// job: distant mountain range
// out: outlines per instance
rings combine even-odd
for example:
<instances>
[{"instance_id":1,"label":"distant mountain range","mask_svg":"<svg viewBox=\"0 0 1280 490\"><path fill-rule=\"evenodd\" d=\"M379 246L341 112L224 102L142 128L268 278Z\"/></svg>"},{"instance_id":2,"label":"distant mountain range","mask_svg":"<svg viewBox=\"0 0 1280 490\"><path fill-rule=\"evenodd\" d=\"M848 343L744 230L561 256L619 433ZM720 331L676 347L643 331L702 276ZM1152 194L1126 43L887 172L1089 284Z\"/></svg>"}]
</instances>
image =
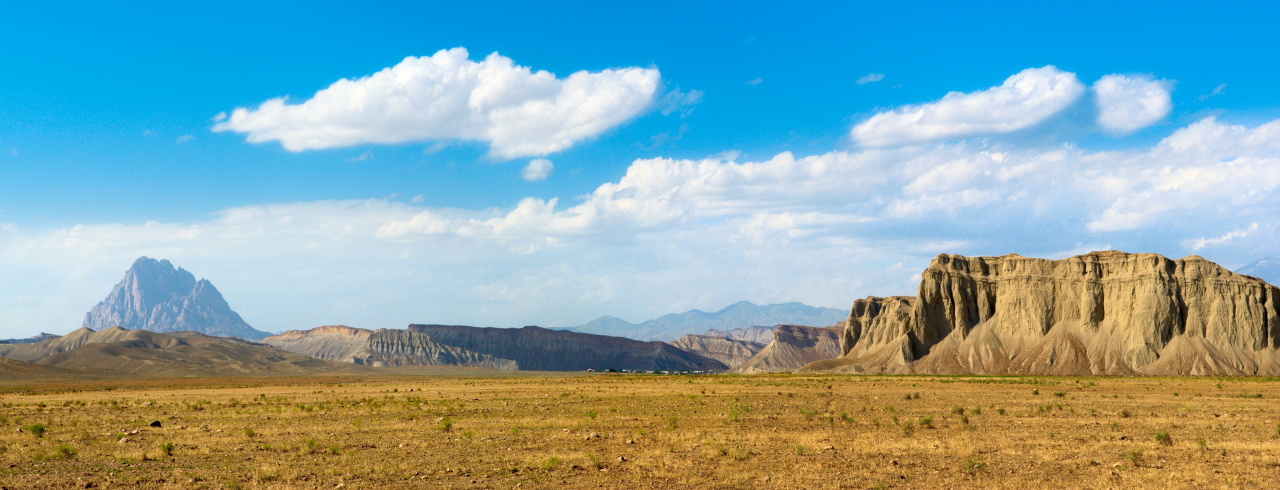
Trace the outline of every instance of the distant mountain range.
<instances>
[{"instance_id":1,"label":"distant mountain range","mask_svg":"<svg viewBox=\"0 0 1280 490\"><path fill-rule=\"evenodd\" d=\"M169 261L140 257L126 272L121 282L115 286L107 297L86 314L82 328L102 330L118 326L127 329L138 329L164 333L169 332L192 331L209 335L233 337L255 341L265 338L271 334L253 328L231 309L218 290L206 279L196 280L191 273L181 268L175 268Z\"/></svg>"},{"instance_id":2,"label":"distant mountain range","mask_svg":"<svg viewBox=\"0 0 1280 490\"><path fill-rule=\"evenodd\" d=\"M1271 285L1280 286L1280 257L1268 257L1244 266L1235 271L1240 274L1248 275L1262 279Z\"/></svg>"},{"instance_id":3,"label":"distant mountain range","mask_svg":"<svg viewBox=\"0 0 1280 490\"><path fill-rule=\"evenodd\" d=\"M612 316L604 316L580 326L559 329L591 334L624 337L640 340L673 341L687 334L702 334L710 330L728 330L759 326L770 326L788 324L821 327L831 326L847 318L848 312L840 309L808 306L797 302L760 306L743 300L714 313L697 310L676 314L669 314L638 324L633 324Z\"/></svg>"}]
</instances>

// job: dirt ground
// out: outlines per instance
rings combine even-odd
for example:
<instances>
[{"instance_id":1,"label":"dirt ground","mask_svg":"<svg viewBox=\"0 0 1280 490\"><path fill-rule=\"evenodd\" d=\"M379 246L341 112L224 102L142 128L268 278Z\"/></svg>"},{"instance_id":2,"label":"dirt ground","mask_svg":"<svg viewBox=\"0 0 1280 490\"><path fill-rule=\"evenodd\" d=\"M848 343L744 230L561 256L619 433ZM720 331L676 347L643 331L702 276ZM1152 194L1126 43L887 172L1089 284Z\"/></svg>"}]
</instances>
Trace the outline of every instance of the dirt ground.
<instances>
[{"instance_id":1,"label":"dirt ground","mask_svg":"<svg viewBox=\"0 0 1280 490\"><path fill-rule=\"evenodd\" d=\"M11 380L0 382L0 487L346 488L385 487L842 488L1280 487L1280 382L1259 378L1073 378L761 375L658 376L650 375L503 376L460 371L451 375L86 381L33 383Z\"/></svg>"}]
</instances>

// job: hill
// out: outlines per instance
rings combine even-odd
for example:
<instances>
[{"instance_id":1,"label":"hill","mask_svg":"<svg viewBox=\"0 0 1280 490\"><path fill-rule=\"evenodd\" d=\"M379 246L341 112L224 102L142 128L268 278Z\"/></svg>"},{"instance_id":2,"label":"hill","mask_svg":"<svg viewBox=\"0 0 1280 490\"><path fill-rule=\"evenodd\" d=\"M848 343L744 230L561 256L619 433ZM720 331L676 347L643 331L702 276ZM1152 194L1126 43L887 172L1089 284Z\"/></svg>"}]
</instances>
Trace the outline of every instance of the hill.
<instances>
[{"instance_id":1,"label":"hill","mask_svg":"<svg viewBox=\"0 0 1280 490\"><path fill-rule=\"evenodd\" d=\"M425 334L403 330L380 329L376 331L342 326L324 326L305 331L290 331L264 339L263 343L285 350L315 358L379 367L412 366L459 366L514 370L518 368L515 361L501 359L438 343Z\"/></svg>"},{"instance_id":2,"label":"hill","mask_svg":"<svg viewBox=\"0 0 1280 490\"><path fill-rule=\"evenodd\" d=\"M514 360L522 370L562 371L605 370L612 369L638 371L723 371L728 367L716 360L689 353L663 342L648 342L619 337L603 336L529 326L517 329L487 328L461 326L413 324L408 327L408 331L425 334L437 342L493 357Z\"/></svg>"},{"instance_id":3,"label":"hill","mask_svg":"<svg viewBox=\"0 0 1280 490\"><path fill-rule=\"evenodd\" d=\"M770 326L782 324L793 324L822 327L831 325L846 318L847 312L833 308L812 307L798 302L759 306L743 300L711 314L700 310L693 310L677 314L669 314L638 324L633 324L611 316L602 317L580 326L564 329L574 332L623 337L639 340L657 340L668 341L677 339L683 335L703 333L713 329L726 330L756 326Z\"/></svg>"},{"instance_id":4,"label":"hill","mask_svg":"<svg viewBox=\"0 0 1280 490\"><path fill-rule=\"evenodd\" d=\"M812 362L838 357L841 353L840 346L841 329L834 327L821 328L793 325L779 325L774 332L773 340L753 356L728 372L733 373L748 374L755 373L788 372L796 370Z\"/></svg>"},{"instance_id":5,"label":"hill","mask_svg":"<svg viewBox=\"0 0 1280 490\"><path fill-rule=\"evenodd\" d=\"M670 344L686 352L717 360L732 368L741 364L764 348L766 344L718 336L688 334Z\"/></svg>"},{"instance_id":6,"label":"hill","mask_svg":"<svg viewBox=\"0 0 1280 490\"><path fill-rule=\"evenodd\" d=\"M360 372L360 367L314 359L264 345L238 339L213 337L196 332L180 332L169 334L113 327L102 331L82 328L61 337L32 344L0 346L0 357L46 367L149 376L301 375L328 372Z\"/></svg>"},{"instance_id":7,"label":"hill","mask_svg":"<svg viewBox=\"0 0 1280 490\"><path fill-rule=\"evenodd\" d=\"M250 340L261 340L271 334L253 328L231 309L219 291L206 279L197 280L189 271L175 267L168 261L140 257L126 272L121 282L117 284L106 298L85 315L82 327L99 330L116 326L160 332L194 331L210 335L234 337Z\"/></svg>"},{"instance_id":8,"label":"hill","mask_svg":"<svg viewBox=\"0 0 1280 490\"><path fill-rule=\"evenodd\" d=\"M923 273L917 297L867 298L855 302L843 334L840 358L810 363L802 371L892 373L1059 375L1280 375L1280 290L1254 277L1238 274L1196 255L1174 261L1156 254L1131 254L1120 252L1098 252L1057 261L1009 255L998 257L970 257L940 254Z\"/></svg>"}]
</instances>

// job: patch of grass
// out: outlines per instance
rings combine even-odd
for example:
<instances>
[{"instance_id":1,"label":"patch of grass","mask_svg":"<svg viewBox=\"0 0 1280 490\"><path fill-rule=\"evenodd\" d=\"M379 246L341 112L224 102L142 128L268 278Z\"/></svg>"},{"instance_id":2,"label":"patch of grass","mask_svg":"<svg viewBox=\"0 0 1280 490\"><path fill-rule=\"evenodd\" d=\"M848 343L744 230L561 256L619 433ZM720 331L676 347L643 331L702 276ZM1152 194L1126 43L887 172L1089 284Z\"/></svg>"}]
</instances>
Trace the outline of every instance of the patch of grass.
<instances>
[{"instance_id":1,"label":"patch of grass","mask_svg":"<svg viewBox=\"0 0 1280 490\"><path fill-rule=\"evenodd\" d=\"M74 448L66 444L59 444L55 446L53 456L54 458L66 460L74 458L78 452Z\"/></svg>"},{"instance_id":2,"label":"patch of grass","mask_svg":"<svg viewBox=\"0 0 1280 490\"><path fill-rule=\"evenodd\" d=\"M1134 467L1139 467L1143 452L1140 448L1137 448L1132 450L1125 454L1126 459L1130 461Z\"/></svg>"},{"instance_id":3,"label":"patch of grass","mask_svg":"<svg viewBox=\"0 0 1280 490\"><path fill-rule=\"evenodd\" d=\"M443 432L451 432L453 425L453 421L449 418L445 416L438 424L438 428Z\"/></svg>"},{"instance_id":4,"label":"patch of grass","mask_svg":"<svg viewBox=\"0 0 1280 490\"><path fill-rule=\"evenodd\" d=\"M805 453L805 449L803 445L797 445L796 448L796 454L799 455L804 455Z\"/></svg>"},{"instance_id":5,"label":"patch of grass","mask_svg":"<svg viewBox=\"0 0 1280 490\"><path fill-rule=\"evenodd\" d=\"M598 412L595 410L589 410L586 415L589 418L593 420L598 416Z\"/></svg>"},{"instance_id":6,"label":"patch of grass","mask_svg":"<svg viewBox=\"0 0 1280 490\"><path fill-rule=\"evenodd\" d=\"M248 438L252 438L256 436L257 434L255 430L249 427L245 427L243 432L246 437Z\"/></svg>"},{"instance_id":7,"label":"patch of grass","mask_svg":"<svg viewBox=\"0 0 1280 490\"><path fill-rule=\"evenodd\" d=\"M668 419L668 431L674 431L677 427L677 419L674 417L672 417Z\"/></svg>"},{"instance_id":8,"label":"patch of grass","mask_svg":"<svg viewBox=\"0 0 1280 490\"><path fill-rule=\"evenodd\" d=\"M160 451L166 456L171 456L175 446L173 443L166 442L159 445Z\"/></svg>"},{"instance_id":9,"label":"patch of grass","mask_svg":"<svg viewBox=\"0 0 1280 490\"><path fill-rule=\"evenodd\" d=\"M983 471L986 467L985 463L975 460L971 458L966 458L963 463L963 468L966 473L972 476L978 472Z\"/></svg>"},{"instance_id":10,"label":"patch of grass","mask_svg":"<svg viewBox=\"0 0 1280 490\"><path fill-rule=\"evenodd\" d=\"M1155 439L1158 444L1166 446L1170 446L1173 444L1173 440L1168 432L1163 430L1155 433Z\"/></svg>"},{"instance_id":11,"label":"patch of grass","mask_svg":"<svg viewBox=\"0 0 1280 490\"><path fill-rule=\"evenodd\" d=\"M46 430L45 426L41 424L35 424L25 428L25 430L33 436L37 438L41 438L45 435Z\"/></svg>"},{"instance_id":12,"label":"patch of grass","mask_svg":"<svg viewBox=\"0 0 1280 490\"><path fill-rule=\"evenodd\" d=\"M541 468L545 470L550 471L557 469L562 461L558 457L552 456L545 459L541 462Z\"/></svg>"},{"instance_id":13,"label":"patch of grass","mask_svg":"<svg viewBox=\"0 0 1280 490\"><path fill-rule=\"evenodd\" d=\"M1196 441L1198 449L1203 450L1207 449L1207 442L1205 438L1204 437L1200 437L1196 439Z\"/></svg>"}]
</instances>

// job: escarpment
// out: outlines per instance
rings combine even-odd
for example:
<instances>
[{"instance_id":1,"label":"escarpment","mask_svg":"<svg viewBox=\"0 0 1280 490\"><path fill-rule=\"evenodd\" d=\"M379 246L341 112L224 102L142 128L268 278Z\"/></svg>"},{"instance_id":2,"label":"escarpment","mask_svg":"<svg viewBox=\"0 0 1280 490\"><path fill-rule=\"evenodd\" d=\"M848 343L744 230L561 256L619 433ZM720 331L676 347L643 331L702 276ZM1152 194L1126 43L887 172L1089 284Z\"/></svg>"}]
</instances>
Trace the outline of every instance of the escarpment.
<instances>
[{"instance_id":1,"label":"escarpment","mask_svg":"<svg viewBox=\"0 0 1280 490\"><path fill-rule=\"evenodd\" d=\"M773 340L753 356L728 372L744 374L794 371L810 363L839 356L841 351L841 327L827 327L823 328L794 325L779 325L774 329Z\"/></svg>"},{"instance_id":2,"label":"escarpment","mask_svg":"<svg viewBox=\"0 0 1280 490\"><path fill-rule=\"evenodd\" d=\"M1156 254L1131 254L1120 252L1096 252L1057 261L1009 255L998 257L937 256L923 273L916 297L868 298L855 302L842 337L841 357L808 364L803 371L968 374L1222 375L1280 375L1280 290L1259 279L1238 274L1195 255L1175 261Z\"/></svg>"},{"instance_id":3,"label":"escarpment","mask_svg":"<svg viewBox=\"0 0 1280 490\"><path fill-rule=\"evenodd\" d=\"M263 343L288 351L319 359L379 367L448 365L453 366L482 367L506 370L517 370L518 366L515 361L495 357L440 343L425 334L403 330L389 329L370 330L339 325L317 327L307 331L291 331L264 339Z\"/></svg>"}]
</instances>

